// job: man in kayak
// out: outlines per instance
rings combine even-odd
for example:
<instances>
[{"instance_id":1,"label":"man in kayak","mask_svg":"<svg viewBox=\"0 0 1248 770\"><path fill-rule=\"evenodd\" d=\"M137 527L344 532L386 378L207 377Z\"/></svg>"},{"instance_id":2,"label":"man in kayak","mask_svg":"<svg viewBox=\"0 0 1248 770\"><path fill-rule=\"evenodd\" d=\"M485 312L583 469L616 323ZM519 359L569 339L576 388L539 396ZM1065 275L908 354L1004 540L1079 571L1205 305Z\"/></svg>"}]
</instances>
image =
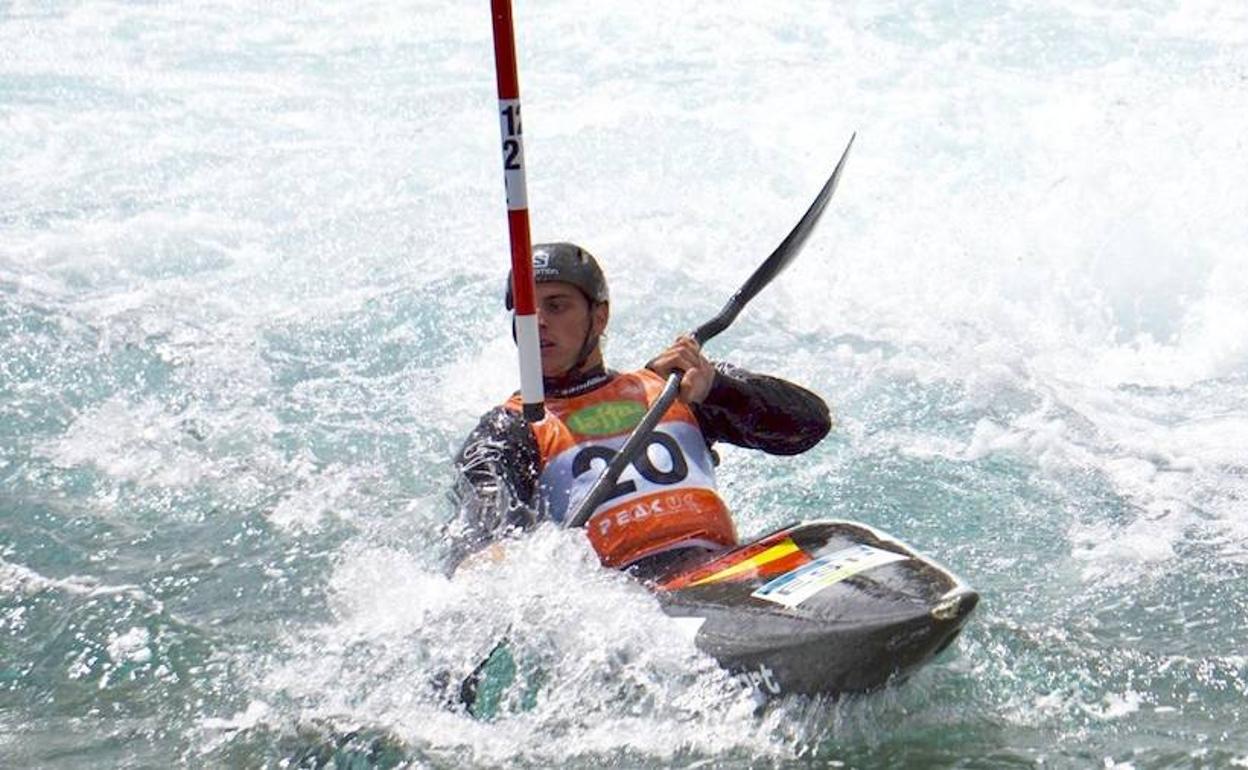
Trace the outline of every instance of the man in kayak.
<instances>
[{"instance_id":1,"label":"man in kayak","mask_svg":"<svg viewBox=\"0 0 1248 770\"><path fill-rule=\"evenodd\" d=\"M592 255L572 243L536 244L533 255L546 417L536 423L524 419L519 394L483 415L456 458L457 480L452 494L458 513L449 525L450 569L509 534L529 529L546 518L561 522L574 514L576 507L663 388L667 375L674 370L684 371L678 400L665 413L648 443L587 522L588 535L604 566L633 569L697 549L718 549L738 544L732 518L715 488L713 443L720 441L782 455L798 454L816 445L832 427L828 407L815 393L785 381L705 359L693 337L682 336L640 370L623 373L605 368L601 341L609 320L609 295L604 275ZM509 279L505 305L513 309Z\"/></svg>"}]
</instances>

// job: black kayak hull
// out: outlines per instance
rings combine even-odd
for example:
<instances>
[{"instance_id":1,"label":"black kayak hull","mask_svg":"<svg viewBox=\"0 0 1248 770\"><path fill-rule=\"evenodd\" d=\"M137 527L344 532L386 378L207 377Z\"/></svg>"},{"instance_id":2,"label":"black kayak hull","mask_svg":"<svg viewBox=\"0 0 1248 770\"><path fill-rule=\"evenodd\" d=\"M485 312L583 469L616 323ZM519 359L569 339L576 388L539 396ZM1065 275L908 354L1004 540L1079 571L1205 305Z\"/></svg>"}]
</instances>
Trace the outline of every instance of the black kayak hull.
<instances>
[{"instance_id":1,"label":"black kayak hull","mask_svg":"<svg viewBox=\"0 0 1248 770\"><path fill-rule=\"evenodd\" d=\"M767 697L791 693L831 695L870 691L905 677L953 643L978 603L978 594L948 570L887 534L860 523L823 519L790 526L726 552L710 554L649 578L664 611L697 626L695 643L728 670L742 676Z\"/></svg>"}]
</instances>

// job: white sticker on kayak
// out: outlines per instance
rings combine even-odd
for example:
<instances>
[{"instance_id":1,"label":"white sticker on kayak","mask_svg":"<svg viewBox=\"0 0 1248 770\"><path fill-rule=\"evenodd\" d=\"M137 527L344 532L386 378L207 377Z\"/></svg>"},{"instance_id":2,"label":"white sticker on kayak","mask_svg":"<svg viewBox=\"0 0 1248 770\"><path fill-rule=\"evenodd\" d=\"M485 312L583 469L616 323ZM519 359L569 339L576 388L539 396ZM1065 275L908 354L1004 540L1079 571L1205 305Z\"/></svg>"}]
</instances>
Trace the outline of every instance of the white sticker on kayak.
<instances>
[{"instance_id":1,"label":"white sticker on kayak","mask_svg":"<svg viewBox=\"0 0 1248 770\"><path fill-rule=\"evenodd\" d=\"M906 555L861 544L817 558L813 561L770 581L752 593L753 597L763 599L793 608L825 588L869 569L886 564L907 559Z\"/></svg>"}]
</instances>

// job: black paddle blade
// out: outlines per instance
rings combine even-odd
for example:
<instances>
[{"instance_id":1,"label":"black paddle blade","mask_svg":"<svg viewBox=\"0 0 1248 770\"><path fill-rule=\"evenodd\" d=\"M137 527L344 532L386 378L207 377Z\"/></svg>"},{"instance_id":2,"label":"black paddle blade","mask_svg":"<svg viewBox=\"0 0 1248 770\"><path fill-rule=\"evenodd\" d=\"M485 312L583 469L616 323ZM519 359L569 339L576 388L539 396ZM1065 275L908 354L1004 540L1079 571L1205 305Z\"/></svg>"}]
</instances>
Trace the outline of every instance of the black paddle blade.
<instances>
[{"instance_id":1,"label":"black paddle blade","mask_svg":"<svg viewBox=\"0 0 1248 770\"><path fill-rule=\"evenodd\" d=\"M855 131L831 175L814 201L798 223L775 250L732 297L717 316L697 328L692 335L702 346L729 326L748 302L787 266L800 251L835 190L856 134ZM644 441L676 398L682 374L678 371L671 373L659 398L652 404L620 450L576 506L573 513L566 521L569 527L583 526L596 509L605 499L625 468L637 456Z\"/></svg>"},{"instance_id":2,"label":"black paddle blade","mask_svg":"<svg viewBox=\"0 0 1248 770\"><path fill-rule=\"evenodd\" d=\"M856 131L851 137L836 166L820 192L794 228L733 296L716 316L700 326L691 335L702 345L726 329L749 302L781 272L797 256L819 219L836 189L843 169L856 136Z\"/></svg>"}]
</instances>

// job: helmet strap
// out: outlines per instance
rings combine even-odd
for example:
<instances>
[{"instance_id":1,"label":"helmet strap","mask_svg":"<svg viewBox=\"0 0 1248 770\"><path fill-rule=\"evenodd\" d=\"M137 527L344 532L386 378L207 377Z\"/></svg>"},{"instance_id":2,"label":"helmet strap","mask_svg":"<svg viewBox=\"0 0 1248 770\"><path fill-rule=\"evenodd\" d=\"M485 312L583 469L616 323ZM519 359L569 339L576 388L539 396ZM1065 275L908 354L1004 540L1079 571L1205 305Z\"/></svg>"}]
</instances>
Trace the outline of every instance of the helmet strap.
<instances>
[{"instance_id":1,"label":"helmet strap","mask_svg":"<svg viewBox=\"0 0 1248 770\"><path fill-rule=\"evenodd\" d=\"M591 300L590 307L591 311L588 318L588 323L583 342L579 351L576 361L569 370L569 373L580 371L583 367L590 356L598 346L602 336L593 334L594 322L592 310L596 305Z\"/></svg>"}]
</instances>

